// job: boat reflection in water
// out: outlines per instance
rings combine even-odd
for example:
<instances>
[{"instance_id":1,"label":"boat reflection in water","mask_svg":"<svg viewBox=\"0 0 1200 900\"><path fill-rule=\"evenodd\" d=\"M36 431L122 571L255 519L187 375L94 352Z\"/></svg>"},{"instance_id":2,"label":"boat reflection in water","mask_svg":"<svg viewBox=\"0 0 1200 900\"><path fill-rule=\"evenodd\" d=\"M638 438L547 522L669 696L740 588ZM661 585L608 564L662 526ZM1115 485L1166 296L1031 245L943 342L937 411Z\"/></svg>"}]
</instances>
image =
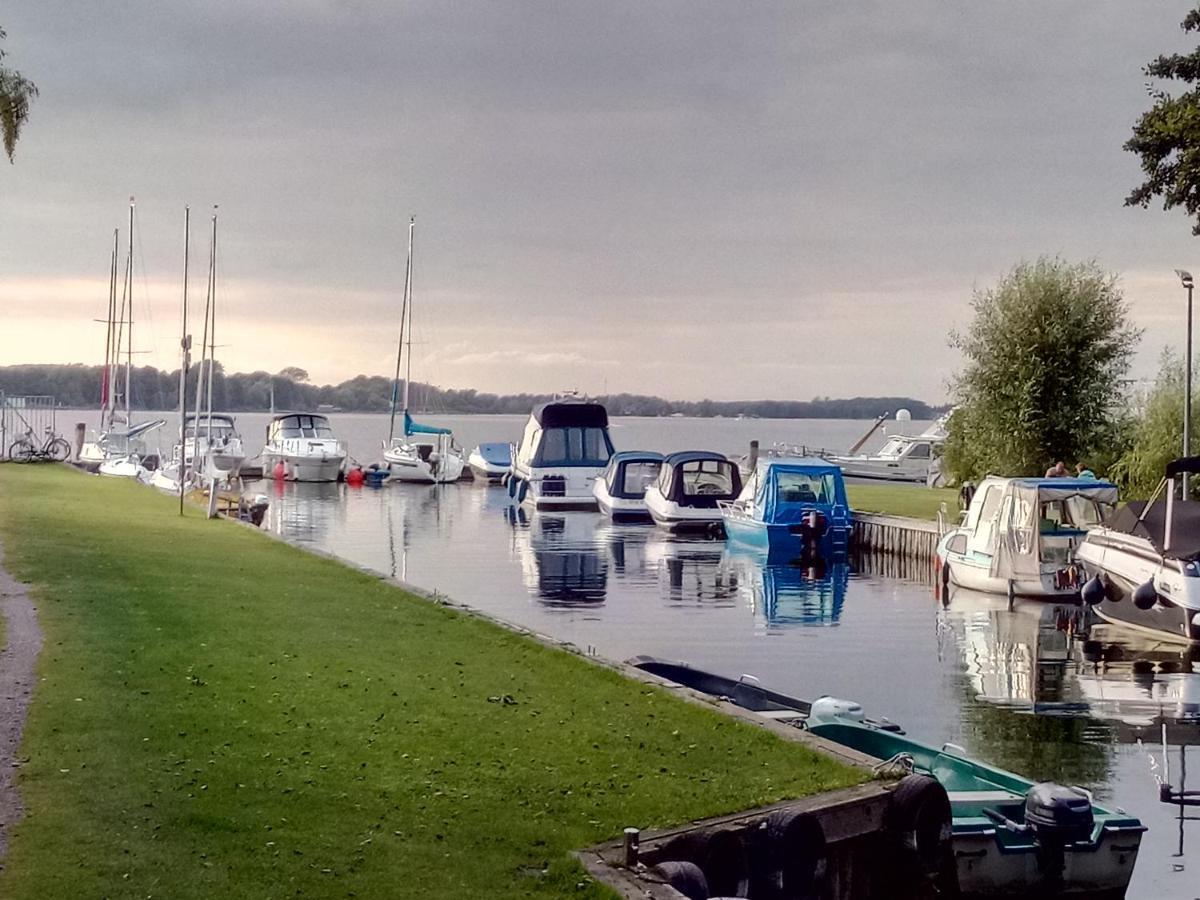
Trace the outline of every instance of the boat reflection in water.
<instances>
[{"instance_id":1,"label":"boat reflection in water","mask_svg":"<svg viewBox=\"0 0 1200 900\"><path fill-rule=\"evenodd\" d=\"M942 613L942 627L957 635L956 642L974 695L988 703L1025 708L1040 714L1088 717L1107 720L1130 742L1140 737L1139 729L1166 724L1174 731L1178 728L1193 742L1200 740L1200 676L1197 649L1137 634L1096 621L1087 608L1069 603L1017 600L1010 609L1006 598L956 588Z\"/></svg>"},{"instance_id":2,"label":"boat reflection in water","mask_svg":"<svg viewBox=\"0 0 1200 900\"><path fill-rule=\"evenodd\" d=\"M671 533L660 528L646 536L645 553L648 570L657 581L662 597L670 607L725 608L735 606L738 601L739 574L724 564L724 541Z\"/></svg>"},{"instance_id":3,"label":"boat reflection in water","mask_svg":"<svg viewBox=\"0 0 1200 900\"><path fill-rule=\"evenodd\" d=\"M521 563L524 580L531 593L547 606L570 608L604 603L608 585L608 567L596 541L597 515L585 512L527 512L524 507L511 507L508 518L514 530L514 542Z\"/></svg>"},{"instance_id":4,"label":"boat reflection in water","mask_svg":"<svg viewBox=\"0 0 1200 900\"><path fill-rule=\"evenodd\" d=\"M290 541L302 543L323 544L329 536L331 525L337 523L345 524L346 504L339 501L346 487L335 481L306 483L276 479L271 482L267 493L272 498L263 527L274 534L285 537Z\"/></svg>"},{"instance_id":5,"label":"boat reflection in water","mask_svg":"<svg viewBox=\"0 0 1200 900\"><path fill-rule=\"evenodd\" d=\"M850 564L843 553L829 559L820 558L800 560L788 558L787 554L772 554L731 546L727 554L727 566L739 572L742 592L748 597L757 617L770 626L829 626L837 624L842 613L850 575Z\"/></svg>"}]
</instances>

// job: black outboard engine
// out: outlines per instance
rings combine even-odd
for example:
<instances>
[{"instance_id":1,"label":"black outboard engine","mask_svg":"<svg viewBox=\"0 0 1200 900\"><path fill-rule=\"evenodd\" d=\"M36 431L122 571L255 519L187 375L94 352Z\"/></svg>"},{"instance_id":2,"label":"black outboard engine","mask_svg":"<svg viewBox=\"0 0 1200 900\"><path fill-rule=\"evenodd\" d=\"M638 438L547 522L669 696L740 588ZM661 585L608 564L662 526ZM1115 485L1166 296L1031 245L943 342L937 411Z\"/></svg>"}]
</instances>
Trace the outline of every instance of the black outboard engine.
<instances>
[{"instance_id":1,"label":"black outboard engine","mask_svg":"<svg viewBox=\"0 0 1200 900\"><path fill-rule=\"evenodd\" d=\"M1052 883L1061 880L1064 864L1064 846L1090 839L1093 830L1094 817L1091 799L1081 789L1063 786L1052 782L1044 782L1035 785L1027 792L1025 800L1025 823L1037 838L1043 878Z\"/></svg>"}]
</instances>

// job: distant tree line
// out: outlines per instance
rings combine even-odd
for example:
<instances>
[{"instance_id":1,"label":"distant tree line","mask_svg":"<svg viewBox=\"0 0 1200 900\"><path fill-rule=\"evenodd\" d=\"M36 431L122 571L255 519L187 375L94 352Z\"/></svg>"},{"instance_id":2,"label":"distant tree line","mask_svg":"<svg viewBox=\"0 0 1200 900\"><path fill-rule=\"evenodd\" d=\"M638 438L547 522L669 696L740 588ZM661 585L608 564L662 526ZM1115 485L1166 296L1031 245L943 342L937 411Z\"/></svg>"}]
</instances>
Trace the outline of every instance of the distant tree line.
<instances>
[{"instance_id":1,"label":"distant tree line","mask_svg":"<svg viewBox=\"0 0 1200 900\"><path fill-rule=\"evenodd\" d=\"M393 382L386 377L361 375L335 385L311 385L304 370L293 367L275 375L264 371L226 374L218 361L214 369L213 402L215 409L235 412L269 410L273 388L276 409L315 409L319 406L353 412L385 412L391 408ZM868 419L907 408L915 419L935 418L940 410L921 401L905 397L814 398L810 401L672 401L657 397L623 393L600 398L613 415L646 416L755 416L763 418L829 418ZM24 365L0 367L0 391L12 395L52 394L62 407L99 407L102 366L68 365ZM455 390L414 382L410 398L412 409L435 413L492 414L524 414L534 405L554 398L549 394L500 395L472 390ZM178 407L179 370L163 371L147 366L131 370L131 406L138 409L169 410ZM190 368L188 406L193 406L198 365ZM123 391L124 371L118 375L118 388Z\"/></svg>"}]
</instances>

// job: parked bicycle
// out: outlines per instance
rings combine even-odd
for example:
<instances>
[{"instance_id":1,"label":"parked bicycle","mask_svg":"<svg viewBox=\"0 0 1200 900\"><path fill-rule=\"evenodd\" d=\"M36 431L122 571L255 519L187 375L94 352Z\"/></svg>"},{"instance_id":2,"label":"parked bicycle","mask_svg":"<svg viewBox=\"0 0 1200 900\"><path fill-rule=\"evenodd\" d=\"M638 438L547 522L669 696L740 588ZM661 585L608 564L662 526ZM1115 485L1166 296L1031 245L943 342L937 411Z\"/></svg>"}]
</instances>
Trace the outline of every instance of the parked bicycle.
<instances>
[{"instance_id":1,"label":"parked bicycle","mask_svg":"<svg viewBox=\"0 0 1200 900\"><path fill-rule=\"evenodd\" d=\"M36 461L65 461L71 456L71 447L67 441L54 433L51 427L46 427L46 441L39 447L35 440L33 430L29 428L23 436L14 442L9 448L8 455L11 460L22 463Z\"/></svg>"}]
</instances>

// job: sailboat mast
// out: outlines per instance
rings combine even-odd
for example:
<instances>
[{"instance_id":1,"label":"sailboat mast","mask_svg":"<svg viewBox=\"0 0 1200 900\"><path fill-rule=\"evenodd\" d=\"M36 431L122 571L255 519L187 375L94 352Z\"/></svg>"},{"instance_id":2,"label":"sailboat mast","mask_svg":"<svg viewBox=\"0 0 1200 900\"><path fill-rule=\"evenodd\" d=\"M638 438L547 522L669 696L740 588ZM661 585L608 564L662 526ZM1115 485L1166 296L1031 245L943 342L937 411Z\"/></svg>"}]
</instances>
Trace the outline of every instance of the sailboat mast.
<instances>
[{"instance_id":1,"label":"sailboat mast","mask_svg":"<svg viewBox=\"0 0 1200 900\"><path fill-rule=\"evenodd\" d=\"M207 289L201 345L201 357L196 387L195 409L196 413L193 434L193 459L192 463L193 471L198 471L200 417L203 406L205 378L205 363L208 361L208 376L211 381L211 362L208 358L209 342L209 323L212 298L212 248L210 245L209 270L209 280Z\"/></svg>"},{"instance_id":2,"label":"sailboat mast","mask_svg":"<svg viewBox=\"0 0 1200 900\"><path fill-rule=\"evenodd\" d=\"M129 217L128 256L126 271L126 282L128 301L127 307L128 315L128 327L126 349L125 398L126 427L129 427L131 420L131 387L133 316L133 239L134 217L134 198L130 197Z\"/></svg>"},{"instance_id":3,"label":"sailboat mast","mask_svg":"<svg viewBox=\"0 0 1200 900\"><path fill-rule=\"evenodd\" d=\"M106 340L104 369L102 374L100 431L106 431L111 425L111 417L113 374L112 366L113 342L115 327L116 301L116 282L118 267L119 243L119 229L114 229L114 243L111 256L110 277L110 287L106 320Z\"/></svg>"},{"instance_id":4,"label":"sailboat mast","mask_svg":"<svg viewBox=\"0 0 1200 900\"><path fill-rule=\"evenodd\" d=\"M412 264L413 236L415 224L415 218L410 218L409 235L408 264L406 268L406 300L405 305L407 309L408 323L406 370L403 397L403 408L405 415L406 427L408 418L411 385L412 341Z\"/></svg>"},{"instance_id":5,"label":"sailboat mast","mask_svg":"<svg viewBox=\"0 0 1200 900\"><path fill-rule=\"evenodd\" d=\"M413 233L413 219L410 218L408 252L400 321L400 333L397 348L397 354L391 401L391 412L388 441L389 447L394 437L398 394L405 331L405 319L408 307L408 295L411 273Z\"/></svg>"},{"instance_id":6,"label":"sailboat mast","mask_svg":"<svg viewBox=\"0 0 1200 900\"><path fill-rule=\"evenodd\" d=\"M190 207L185 205L185 247L183 285L181 338L181 364L179 390L179 411L180 415L179 448L177 475L179 486L180 515L183 515L185 486L185 468L184 463L186 435L185 425L187 408L186 397L187 374L190 352L190 337L187 332L188 310L188 287L190 252Z\"/></svg>"},{"instance_id":7,"label":"sailboat mast","mask_svg":"<svg viewBox=\"0 0 1200 900\"><path fill-rule=\"evenodd\" d=\"M212 422L213 368L215 364L215 315L216 293L217 257L217 208L215 204L213 208L209 276L210 282L209 295L210 299L209 306L209 339L210 343L209 350L210 370L207 388L206 408L207 414L206 440L211 452L212 438Z\"/></svg>"}]
</instances>

